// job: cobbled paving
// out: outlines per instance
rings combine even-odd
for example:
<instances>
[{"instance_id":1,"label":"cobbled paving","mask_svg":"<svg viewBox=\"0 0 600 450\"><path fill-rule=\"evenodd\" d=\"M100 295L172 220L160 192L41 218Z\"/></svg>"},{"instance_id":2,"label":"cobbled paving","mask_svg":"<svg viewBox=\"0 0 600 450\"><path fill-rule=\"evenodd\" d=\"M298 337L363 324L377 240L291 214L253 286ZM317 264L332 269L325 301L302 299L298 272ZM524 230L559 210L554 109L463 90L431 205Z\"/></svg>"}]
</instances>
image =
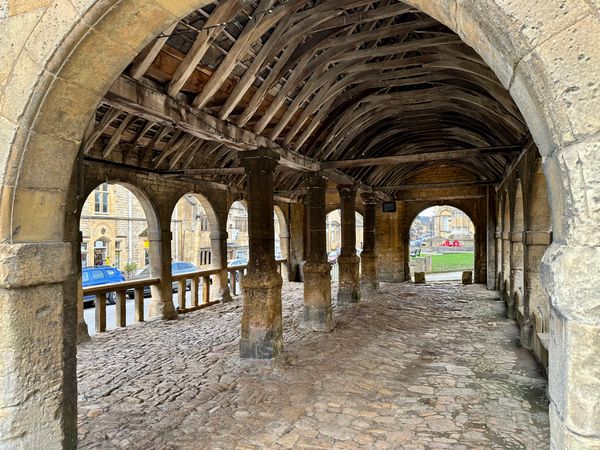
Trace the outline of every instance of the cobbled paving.
<instances>
[{"instance_id":1,"label":"cobbled paving","mask_svg":"<svg viewBox=\"0 0 600 450\"><path fill-rule=\"evenodd\" d=\"M429 285L383 284L380 293L364 296L360 304L334 309L336 327L332 333L317 333L301 330L302 284L284 284L284 313L286 357L273 363L241 361L238 357L238 341L242 299L189 314L170 322L155 321L107 333L78 348L79 410L79 446L86 449L260 449L264 448L331 449L488 449L548 449L549 432L545 378L528 352L519 348L516 325L506 317L497 293L476 285L434 284Z\"/></svg>"}]
</instances>

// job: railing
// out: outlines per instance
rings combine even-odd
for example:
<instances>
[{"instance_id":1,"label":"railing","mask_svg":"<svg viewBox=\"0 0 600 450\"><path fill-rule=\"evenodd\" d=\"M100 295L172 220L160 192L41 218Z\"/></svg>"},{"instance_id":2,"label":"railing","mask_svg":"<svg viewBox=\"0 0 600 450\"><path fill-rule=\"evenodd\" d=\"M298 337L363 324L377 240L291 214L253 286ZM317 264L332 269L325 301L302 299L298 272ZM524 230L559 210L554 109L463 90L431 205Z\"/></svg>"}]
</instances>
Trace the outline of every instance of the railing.
<instances>
[{"instance_id":1,"label":"railing","mask_svg":"<svg viewBox=\"0 0 600 450\"><path fill-rule=\"evenodd\" d=\"M134 321L139 322L144 322L144 287L159 284L160 278L148 278L146 279L136 280L92 286L83 288L83 296L95 295L95 328L97 333L106 332L106 294L116 292L116 312L115 314L117 327L126 327L126 302L127 290L134 289Z\"/></svg>"},{"instance_id":2,"label":"railing","mask_svg":"<svg viewBox=\"0 0 600 450\"><path fill-rule=\"evenodd\" d=\"M228 267L229 286L231 295L236 296L242 293L241 287L241 283L247 271L248 265L238 265L240 266ZM277 271L283 276L285 272L284 268L287 267L287 259L276 259L277 267Z\"/></svg>"},{"instance_id":3,"label":"railing","mask_svg":"<svg viewBox=\"0 0 600 450\"><path fill-rule=\"evenodd\" d=\"M144 288L161 283L159 278L146 278L136 280L92 286L83 288L83 296L95 295L95 328L97 333L106 332L106 302L107 294L116 293L116 308L115 317L116 327L126 327L126 308L127 290L134 290L134 322L144 322ZM177 312L182 313L195 311L215 304L219 301L211 301L210 287L212 283L212 277L221 273L221 269L207 269L173 275L172 282L177 283L178 301ZM229 279L231 295L235 296L241 293L241 282L247 270L247 265L231 267L227 269ZM277 260L279 273L283 273L283 269L287 262L286 258ZM191 305L187 307L187 290L188 280L190 281ZM202 302L199 302L199 297L200 288L202 288Z\"/></svg>"},{"instance_id":4,"label":"railing","mask_svg":"<svg viewBox=\"0 0 600 450\"><path fill-rule=\"evenodd\" d=\"M178 313L184 313L194 311L218 303L217 301L211 301L210 296L210 287L212 283L211 277L220 273L222 269L209 269L190 272L174 275L172 277L173 282L177 282L178 288ZM187 302L186 293L188 280L190 280L191 300L191 306L187 308ZM202 302L199 304L199 292L201 286L202 288Z\"/></svg>"}]
</instances>

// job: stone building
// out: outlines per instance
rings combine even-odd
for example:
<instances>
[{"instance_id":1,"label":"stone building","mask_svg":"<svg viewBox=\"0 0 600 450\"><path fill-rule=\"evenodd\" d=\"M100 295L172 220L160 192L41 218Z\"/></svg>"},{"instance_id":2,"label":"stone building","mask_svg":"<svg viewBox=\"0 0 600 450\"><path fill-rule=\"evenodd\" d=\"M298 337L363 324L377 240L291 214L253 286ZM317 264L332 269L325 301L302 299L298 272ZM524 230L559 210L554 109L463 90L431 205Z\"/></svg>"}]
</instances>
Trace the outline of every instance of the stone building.
<instances>
[{"instance_id":1,"label":"stone building","mask_svg":"<svg viewBox=\"0 0 600 450\"><path fill-rule=\"evenodd\" d=\"M521 347L532 351L547 366L551 449L600 449L600 273L600 88L599 4L597 0L468 0L375 2L368 0L281 1L193 0L11 0L0 4L0 380L0 446L8 448L73 448L77 446L77 341L87 338L79 286L82 260L79 226L85 200L102 183L122 183L136 195L145 213L151 273L149 315L160 323L188 313L184 298L175 309L171 274L173 208L185 194L203 195L211 230L211 268L191 282L214 301L229 302L234 278L227 269L227 216L232 202L244 200L248 213L248 269L241 279L243 302L237 343L241 359L278 359L294 337L283 333L283 321L297 320L314 332L329 332L334 324L330 270L326 257L325 215L330 210L341 208L341 252L336 307L354 308L359 321L361 293L409 279L409 227L419 212L440 203L459 208L473 220L475 243L474 281L501 293L509 316L519 324ZM296 282L303 262L303 309L283 318L284 279ZM356 256L355 211L364 216L363 254ZM274 212L280 223L280 253L287 261L282 269L275 259ZM125 285L117 286L119 325L126 325L123 314ZM143 288L137 285L137 319L143 318ZM100 287L96 298L99 323L105 294ZM306 353L292 361L312 364ZM342 322L336 339L351 327ZM355 387L344 393L349 400L357 395ZM178 397L182 407L191 390ZM324 378L338 380L335 369ZM326 344L312 351L327 352Z\"/></svg>"},{"instance_id":2,"label":"stone building","mask_svg":"<svg viewBox=\"0 0 600 450\"><path fill-rule=\"evenodd\" d=\"M143 267L149 263L149 258L147 234L147 224L143 208L133 193L121 185L104 183L95 189L85 202L82 211L80 223L80 229L82 234L81 253L82 266L89 266L107 264L123 270L128 262L134 263L139 268Z\"/></svg>"},{"instance_id":3,"label":"stone building","mask_svg":"<svg viewBox=\"0 0 600 450\"><path fill-rule=\"evenodd\" d=\"M432 218L433 232L433 245L439 245L447 240L458 240L465 245L471 245L473 241L473 237L475 230L473 223L467 215L459 209L447 206L441 206L435 208Z\"/></svg>"}]
</instances>

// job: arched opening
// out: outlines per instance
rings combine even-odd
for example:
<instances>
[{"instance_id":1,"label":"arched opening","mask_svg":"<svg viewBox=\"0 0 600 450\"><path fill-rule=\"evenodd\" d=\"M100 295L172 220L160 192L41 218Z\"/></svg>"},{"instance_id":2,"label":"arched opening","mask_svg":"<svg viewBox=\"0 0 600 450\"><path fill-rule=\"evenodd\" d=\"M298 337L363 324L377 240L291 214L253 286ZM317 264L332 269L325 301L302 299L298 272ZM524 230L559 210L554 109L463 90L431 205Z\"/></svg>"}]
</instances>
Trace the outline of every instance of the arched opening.
<instances>
[{"instance_id":1,"label":"arched opening","mask_svg":"<svg viewBox=\"0 0 600 450\"><path fill-rule=\"evenodd\" d=\"M80 211L79 227L81 235L80 255L81 267L81 283L83 287L102 285L131 279L139 274L150 277L150 243L148 239L148 230L158 226L153 209L141 191L130 184L115 182L106 182L96 186L87 197ZM80 327L87 323L87 333L94 336L97 328L94 295L87 295L80 299L84 310L80 312ZM108 292L107 296L106 317L106 330L118 328L115 302L117 292ZM133 302L126 301L126 321L132 324L135 320L135 312ZM147 314L150 302L145 302L144 307Z\"/></svg>"},{"instance_id":2,"label":"arched opening","mask_svg":"<svg viewBox=\"0 0 600 450\"><path fill-rule=\"evenodd\" d=\"M92 7L83 19L101 29L101 33L88 26L76 26L74 17L61 23L65 30L73 30L68 36L66 31L57 31L56 42L66 42L58 52L51 44L44 47L54 57L49 65L45 54L41 56L40 70L47 68L47 79L31 81L36 87L32 102L26 94L8 115L14 119L2 124L9 138L2 141L10 168L3 179L8 180L2 200L3 207L2 236L6 243L69 243L75 241L74 222L67 211L74 196L70 188L80 141L84 133L89 117L113 80L150 39L172 23L206 2L158 2L162 9L154 2L122 2L109 10L106 4ZM432 2L408 1L452 28L484 58L501 81L508 88L523 113L543 154L548 156L546 167L552 184L553 215L558 242L546 267L549 277L558 277L566 289L555 288L553 304L566 309L572 285L560 271L561 259L576 257L576 248L585 239L597 248L598 232L592 223L598 211L584 208L589 198L594 198L595 190L581 195L571 192L579 176L586 179L598 169L589 143L571 144L596 133L594 97L583 97L579 103L571 101L581 88L593 84L595 58L578 57L588 51L595 54L583 32L571 27L581 20L561 22L567 14L550 15L539 36L532 38L523 22L531 15L528 7L511 4L510 9L491 1L474 10L449 2L443 6ZM48 299L62 299L63 292L74 294L72 263L53 283L60 286L60 295L48 294ZM44 153L59 148L66 156L59 166L48 168L43 177L30 175L38 173L36 161L50 161L53 155ZM570 64L556 54L568 35L572 46L582 50L567 52ZM41 220L29 221L28 208L47 212ZM7 92L34 91L18 82L8 86ZM593 33L598 27L591 17L581 29ZM21 124L19 139L13 139L17 121ZM538 51L537 44L546 43L547 52ZM577 213L575 218L564 213L566 208ZM489 21L489 11L494 11L495 21ZM30 58L29 52L17 52L25 58ZM50 145L39 136L46 136L54 145ZM72 439L73 431L71 426L66 434ZM591 162L582 168L578 161ZM70 321L56 320L68 327ZM95 63L97 58L104 62L100 65ZM578 281L588 280L581 275ZM97 54L89 48L99 49Z\"/></svg>"},{"instance_id":3,"label":"arched opening","mask_svg":"<svg viewBox=\"0 0 600 450\"><path fill-rule=\"evenodd\" d=\"M341 209L336 209L329 212L326 216L326 249L328 257L328 262L332 265L331 274L331 281L336 283L339 279L339 268L337 262L341 252L342 244L342 236ZM356 253L359 257L362 251L363 235L363 216L359 212L355 212L356 249Z\"/></svg>"},{"instance_id":4,"label":"arched opening","mask_svg":"<svg viewBox=\"0 0 600 450\"><path fill-rule=\"evenodd\" d=\"M471 279L474 273L475 253L475 225L466 213L459 209L448 205L442 205L427 208L419 213L412 222L409 233L409 265L411 278L414 282L414 272L425 273L426 281L462 281L464 272L472 272Z\"/></svg>"}]
</instances>

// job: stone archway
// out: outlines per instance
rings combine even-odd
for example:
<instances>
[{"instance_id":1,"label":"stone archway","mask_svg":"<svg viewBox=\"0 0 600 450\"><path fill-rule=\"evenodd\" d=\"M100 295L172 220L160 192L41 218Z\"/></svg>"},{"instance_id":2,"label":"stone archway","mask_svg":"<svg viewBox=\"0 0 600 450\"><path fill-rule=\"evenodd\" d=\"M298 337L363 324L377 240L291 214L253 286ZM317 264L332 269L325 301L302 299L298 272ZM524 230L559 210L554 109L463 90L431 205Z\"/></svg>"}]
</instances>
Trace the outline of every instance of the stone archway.
<instances>
[{"instance_id":1,"label":"stone archway","mask_svg":"<svg viewBox=\"0 0 600 450\"><path fill-rule=\"evenodd\" d=\"M431 207L438 206L449 206L457 209L463 212L469 219L473 225L475 230L474 237L474 271L473 275L475 283L485 283L487 276L486 272L487 268L486 227L485 210L475 202L460 200L451 200L439 201L431 200L429 201L415 202L407 205L405 211L405 219L402 223L402 231L404 268L404 273L409 275L410 246L409 246L411 226L419 214L423 211ZM407 275L405 278L409 280L411 276Z\"/></svg>"},{"instance_id":2,"label":"stone archway","mask_svg":"<svg viewBox=\"0 0 600 450\"><path fill-rule=\"evenodd\" d=\"M51 316L66 327L51 335L45 330L28 330L49 348L62 349L50 372L54 375L39 385L26 375L24 385L15 386L8 404L28 399L22 409L11 416L11 435L18 436L21 425L37 420L35 411L57 410L56 419L40 418L40 432L28 434L26 445L69 445L75 441L74 399L74 308L71 304L76 282L73 259L75 202L71 192L76 180L76 157L88 120L110 83L152 37L205 1L142 0L75 9L67 0L56 0L50 12L27 31L34 36L53 22L56 36L13 58L16 69L4 88L0 125L2 138L0 148L3 158L0 233L2 238L4 307L14 312L10 317L4 310L0 316L5 329L17 330L5 337L12 354L18 354L26 345L15 317L26 317L35 305L20 306L23 294L42 285L49 285L37 295L41 304L52 304ZM516 100L542 153L550 191L555 241L546 255L542 275L555 311L556 329L564 329L566 333L552 335L551 346L558 359L550 369L552 412L555 422L553 446L564 447L565 442L591 442L600 427L593 413L578 415L576 411L592 411L598 406L591 392L598 392L591 375L599 368L591 364L584 372L566 382L563 372L572 372L584 356L566 342L597 342L600 333L597 312L598 279L590 280L587 274L567 268L576 267L583 256L592 267L600 264L600 239L598 195L598 158L599 105L597 92L587 88L597 83L598 51L587 37L600 33L600 21L592 5L574 0L566 15L556 4L543 9L525 1L499 5L491 0L476 5L453 2L436 3L423 0L413 0L408 2L452 28L482 56ZM21 276L20 265L37 264L51 258L59 263L39 279ZM62 386L55 395L32 399L27 396L29 387L53 392L52 386ZM15 361L10 370L18 374L29 373L30 367ZM544 24L534 29L524 26L529 22ZM44 360L43 352L31 356Z\"/></svg>"}]
</instances>

